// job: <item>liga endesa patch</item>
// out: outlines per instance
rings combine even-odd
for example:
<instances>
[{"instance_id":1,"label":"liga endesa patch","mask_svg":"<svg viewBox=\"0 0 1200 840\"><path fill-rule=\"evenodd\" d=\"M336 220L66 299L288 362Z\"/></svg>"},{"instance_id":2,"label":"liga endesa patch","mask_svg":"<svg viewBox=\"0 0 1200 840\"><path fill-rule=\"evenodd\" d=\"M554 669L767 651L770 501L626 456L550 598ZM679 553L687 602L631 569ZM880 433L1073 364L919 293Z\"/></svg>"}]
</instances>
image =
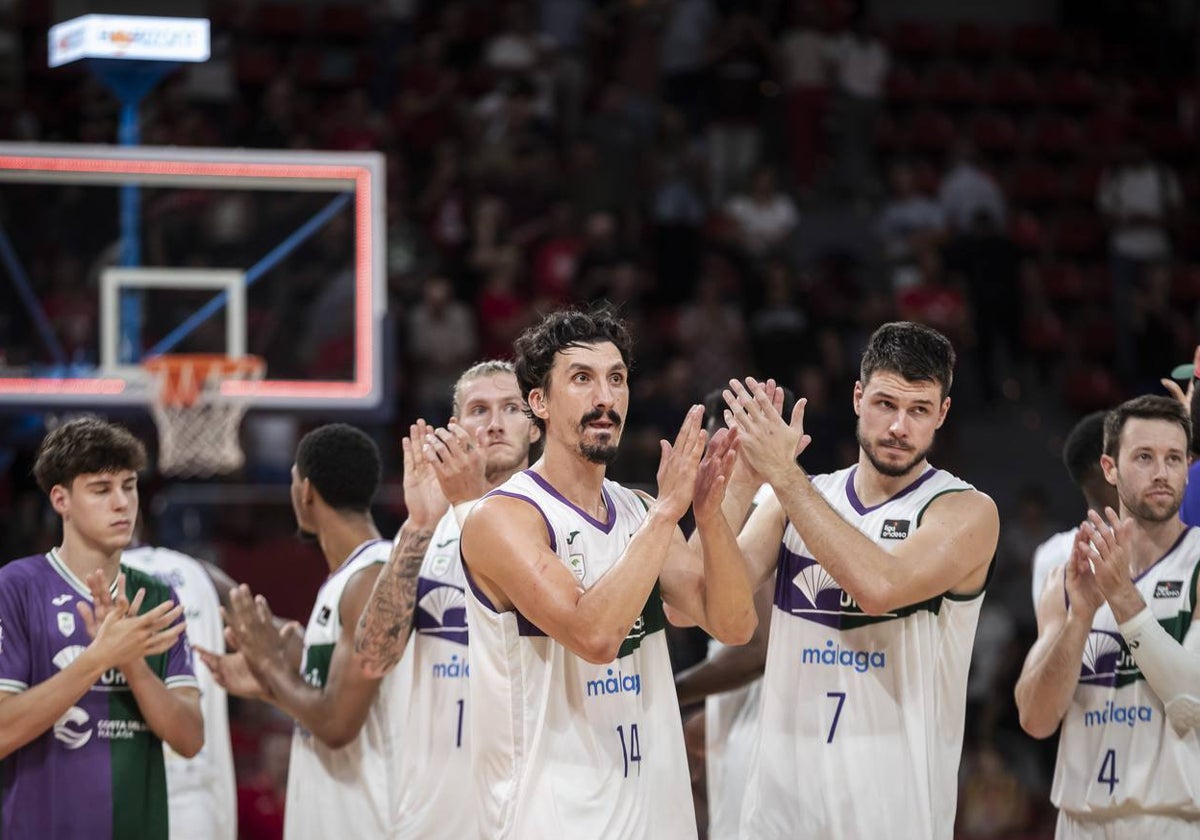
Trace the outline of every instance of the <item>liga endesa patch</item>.
<instances>
[{"instance_id":1,"label":"liga endesa patch","mask_svg":"<svg viewBox=\"0 0 1200 840\"><path fill-rule=\"evenodd\" d=\"M880 539L907 539L910 529L910 520L892 519L888 519L883 522Z\"/></svg>"}]
</instances>

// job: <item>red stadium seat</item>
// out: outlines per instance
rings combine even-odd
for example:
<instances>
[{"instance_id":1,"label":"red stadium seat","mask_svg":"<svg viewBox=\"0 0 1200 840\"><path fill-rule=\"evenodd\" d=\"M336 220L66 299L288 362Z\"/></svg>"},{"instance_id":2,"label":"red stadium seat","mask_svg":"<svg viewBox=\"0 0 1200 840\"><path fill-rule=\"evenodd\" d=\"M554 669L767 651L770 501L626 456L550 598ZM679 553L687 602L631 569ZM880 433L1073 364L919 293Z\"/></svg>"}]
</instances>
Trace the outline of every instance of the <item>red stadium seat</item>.
<instances>
[{"instance_id":1,"label":"red stadium seat","mask_svg":"<svg viewBox=\"0 0 1200 840\"><path fill-rule=\"evenodd\" d=\"M1057 27L1044 24L1021 24L1014 27L1009 34L1008 47L1013 57L1022 61L1040 62L1050 60L1061 56L1065 43L1064 35Z\"/></svg>"},{"instance_id":2,"label":"red stadium seat","mask_svg":"<svg viewBox=\"0 0 1200 840\"><path fill-rule=\"evenodd\" d=\"M1085 109L1095 107L1100 100L1101 92L1099 84L1091 74L1079 69L1058 69L1049 74L1047 82L1048 100L1057 106L1068 109Z\"/></svg>"},{"instance_id":3,"label":"red stadium seat","mask_svg":"<svg viewBox=\"0 0 1200 840\"><path fill-rule=\"evenodd\" d=\"M998 56L1002 48L1002 40L999 32L995 29L972 23L960 23L954 27L951 39L952 49L955 56L963 60L980 61L991 60Z\"/></svg>"},{"instance_id":4,"label":"red stadium seat","mask_svg":"<svg viewBox=\"0 0 1200 840\"><path fill-rule=\"evenodd\" d=\"M900 56L920 60L932 58L940 49L941 33L932 25L923 21L900 21L893 26L887 36L887 41L891 50Z\"/></svg>"},{"instance_id":5,"label":"red stadium seat","mask_svg":"<svg viewBox=\"0 0 1200 840\"><path fill-rule=\"evenodd\" d=\"M972 141L981 152L993 156L1008 156L1016 151L1018 143L1018 132L1014 122L1006 115L994 112L986 112L977 116L972 122L969 130Z\"/></svg>"},{"instance_id":6,"label":"red stadium seat","mask_svg":"<svg viewBox=\"0 0 1200 840\"><path fill-rule=\"evenodd\" d=\"M954 143L957 134L953 121L944 113L926 110L918 113L910 120L908 128L908 143L915 150L928 153L944 152Z\"/></svg>"},{"instance_id":7,"label":"red stadium seat","mask_svg":"<svg viewBox=\"0 0 1200 840\"><path fill-rule=\"evenodd\" d=\"M1042 99L1042 90L1031 72L1023 68L1008 65L997 70L988 82L988 99L994 105L1009 108L1028 108L1038 105Z\"/></svg>"},{"instance_id":8,"label":"red stadium seat","mask_svg":"<svg viewBox=\"0 0 1200 840\"><path fill-rule=\"evenodd\" d=\"M889 73L885 84L887 100L892 104L911 105L921 100L923 96L922 87L915 74L906 67L893 67Z\"/></svg>"},{"instance_id":9,"label":"red stadium seat","mask_svg":"<svg viewBox=\"0 0 1200 840\"><path fill-rule=\"evenodd\" d=\"M1171 277L1171 290L1170 294L1172 303L1178 306L1190 306L1200 302L1200 265L1178 265L1174 270Z\"/></svg>"},{"instance_id":10,"label":"red stadium seat","mask_svg":"<svg viewBox=\"0 0 1200 840\"><path fill-rule=\"evenodd\" d=\"M1058 169L1049 163L1042 161L1023 161L1014 166L1008 178L1009 195L1016 204L1024 206L1043 206L1061 201L1063 194L1062 180Z\"/></svg>"},{"instance_id":11,"label":"red stadium seat","mask_svg":"<svg viewBox=\"0 0 1200 840\"><path fill-rule=\"evenodd\" d=\"M349 40L364 40L370 35L371 24L365 6L342 3L337 3L323 7L318 16L318 31L324 36Z\"/></svg>"},{"instance_id":12,"label":"red stadium seat","mask_svg":"<svg viewBox=\"0 0 1200 840\"><path fill-rule=\"evenodd\" d=\"M1077 213L1061 216L1055 226L1054 247L1059 257L1084 257L1099 256L1103 245L1103 228L1098 218L1092 214Z\"/></svg>"},{"instance_id":13,"label":"red stadium seat","mask_svg":"<svg viewBox=\"0 0 1200 840\"><path fill-rule=\"evenodd\" d=\"M1058 263L1044 268L1042 272L1043 286L1048 300L1057 304L1069 304L1084 300L1086 295L1085 275L1081 268L1076 263Z\"/></svg>"},{"instance_id":14,"label":"red stadium seat","mask_svg":"<svg viewBox=\"0 0 1200 840\"><path fill-rule=\"evenodd\" d=\"M1082 131L1077 121L1061 114L1047 114L1036 120L1031 131L1031 146L1034 151L1052 157L1077 156L1084 147Z\"/></svg>"},{"instance_id":15,"label":"red stadium seat","mask_svg":"<svg viewBox=\"0 0 1200 840\"><path fill-rule=\"evenodd\" d=\"M941 66L929 74L926 89L930 99L934 104L953 106L971 106L976 105L983 100L983 88L973 73L961 65L952 64Z\"/></svg>"}]
</instances>

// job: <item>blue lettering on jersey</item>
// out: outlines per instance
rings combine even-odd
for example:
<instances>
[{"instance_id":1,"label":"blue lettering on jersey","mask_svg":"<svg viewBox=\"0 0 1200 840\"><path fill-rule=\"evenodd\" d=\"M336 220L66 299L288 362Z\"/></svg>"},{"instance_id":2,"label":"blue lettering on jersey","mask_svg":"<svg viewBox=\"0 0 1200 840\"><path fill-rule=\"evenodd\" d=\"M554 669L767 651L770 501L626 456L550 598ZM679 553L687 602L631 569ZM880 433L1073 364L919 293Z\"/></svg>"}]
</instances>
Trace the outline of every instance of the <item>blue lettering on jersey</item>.
<instances>
[{"instance_id":1,"label":"blue lettering on jersey","mask_svg":"<svg viewBox=\"0 0 1200 840\"><path fill-rule=\"evenodd\" d=\"M618 670L614 673L614 669L610 668L606 671L607 677L586 681L586 695L589 697L604 696L623 693L629 693L640 694L641 688L640 674L625 674Z\"/></svg>"},{"instance_id":2,"label":"blue lettering on jersey","mask_svg":"<svg viewBox=\"0 0 1200 840\"><path fill-rule=\"evenodd\" d=\"M886 654L881 651L867 651L843 649L832 640L827 640L825 648L812 647L804 648L801 657L802 664L850 667L861 674L872 669L881 669L886 667Z\"/></svg>"},{"instance_id":3,"label":"blue lettering on jersey","mask_svg":"<svg viewBox=\"0 0 1200 840\"><path fill-rule=\"evenodd\" d=\"M1117 706L1111 701L1106 701L1101 709L1084 711L1084 722L1086 727L1116 725L1126 725L1132 728L1139 723L1148 723L1152 721L1154 711L1151 707L1143 705Z\"/></svg>"},{"instance_id":4,"label":"blue lettering on jersey","mask_svg":"<svg viewBox=\"0 0 1200 840\"><path fill-rule=\"evenodd\" d=\"M460 661L458 655L451 655L449 661L434 663L432 667L432 673L434 678L447 678L452 679L465 678L469 678L469 663L465 659Z\"/></svg>"}]
</instances>

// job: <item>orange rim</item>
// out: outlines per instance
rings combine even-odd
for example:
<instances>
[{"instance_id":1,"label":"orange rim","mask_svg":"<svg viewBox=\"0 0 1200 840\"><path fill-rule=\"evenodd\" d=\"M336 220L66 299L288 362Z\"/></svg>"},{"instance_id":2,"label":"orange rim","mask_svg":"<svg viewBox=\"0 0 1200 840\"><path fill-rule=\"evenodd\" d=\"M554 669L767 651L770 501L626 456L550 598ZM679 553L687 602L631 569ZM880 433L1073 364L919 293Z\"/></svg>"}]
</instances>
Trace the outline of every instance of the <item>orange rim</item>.
<instances>
[{"instance_id":1,"label":"orange rim","mask_svg":"<svg viewBox=\"0 0 1200 840\"><path fill-rule=\"evenodd\" d=\"M207 381L213 376L221 380L232 378L246 379L259 377L265 370L265 363L262 358L250 355L235 358L220 354L169 354L151 357L143 361L142 365L160 384L157 400L164 405L176 407L191 407L198 401Z\"/></svg>"}]
</instances>

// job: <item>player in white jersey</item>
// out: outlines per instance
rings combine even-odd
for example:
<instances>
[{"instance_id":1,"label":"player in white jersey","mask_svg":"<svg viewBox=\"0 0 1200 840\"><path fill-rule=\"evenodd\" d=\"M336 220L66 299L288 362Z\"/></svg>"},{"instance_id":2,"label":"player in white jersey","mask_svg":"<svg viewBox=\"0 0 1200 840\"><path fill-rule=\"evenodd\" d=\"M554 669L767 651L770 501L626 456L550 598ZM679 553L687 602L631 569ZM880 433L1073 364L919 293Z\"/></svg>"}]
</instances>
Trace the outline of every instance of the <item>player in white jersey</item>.
<instances>
[{"instance_id":1,"label":"player in white jersey","mask_svg":"<svg viewBox=\"0 0 1200 840\"><path fill-rule=\"evenodd\" d=\"M1181 405L1166 397L1144 396L1125 402L1107 414L1102 469L1119 494L1120 511L1091 512L1081 527L1068 565L1050 573L1038 606L1039 638L1029 653L1015 691L1023 728L1034 737L1047 738L1062 724L1051 799L1059 809L1057 838L1155 838L1159 840L1200 837L1200 635L1193 619L1200 573L1200 530L1185 526L1177 516L1187 479L1190 423Z\"/></svg>"},{"instance_id":2,"label":"player in white jersey","mask_svg":"<svg viewBox=\"0 0 1200 840\"><path fill-rule=\"evenodd\" d=\"M459 553L460 521L474 500L528 466L529 450L540 434L528 418L511 362L487 361L475 365L461 375L454 389L453 416L447 428L429 431L422 420L412 426L403 446L405 502L408 517L396 539L397 549L379 576L356 631L355 644L363 668L368 675L383 676L399 664L407 685L403 731L394 748L399 755L398 801L393 838L408 840L470 840L481 836L476 822L473 796L464 795L464 780L470 777L469 729L467 725L468 636L465 595L466 584Z\"/></svg>"},{"instance_id":3,"label":"player in white jersey","mask_svg":"<svg viewBox=\"0 0 1200 840\"><path fill-rule=\"evenodd\" d=\"M1063 461L1072 480L1081 491L1089 510L1101 512L1107 507L1117 508L1118 502L1116 490L1105 478L1099 461L1103 452L1104 421L1107 412L1097 411L1085 416L1070 430L1063 447ZM1073 527L1052 536L1038 546L1034 553L1032 567L1032 595L1035 611L1046 579L1051 570L1065 564L1069 559L1078 529Z\"/></svg>"},{"instance_id":4,"label":"player in white jersey","mask_svg":"<svg viewBox=\"0 0 1200 840\"><path fill-rule=\"evenodd\" d=\"M608 306L588 309L552 313L515 341L517 377L535 423L544 433L545 453L531 469L518 473L473 508L462 529L462 554L470 591L467 602L471 633L470 722L474 780L482 833L487 838L695 838L696 830L680 719L665 638L664 603L727 643L747 642L755 625L751 592L733 534L721 512L725 480L735 458L734 438L718 434L705 456L700 405L690 410L673 446L663 442L656 501L605 479L606 466L614 459L628 405L629 334ZM702 553L687 546L676 522L693 505Z\"/></svg>"},{"instance_id":5,"label":"player in white jersey","mask_svg":"<svg viewBox=\"0 0 1200 840\"><path fill-rule=\"evenodd\" d=\"M794 460L810 441L803 431L803 399L786 422L759 382L730 382L726 422L737 431L744 456L776 492L753 513L739 537L755 584L777 570L775 602L764 680L759 738L743 805L741 833L745 838L842 837L950 838L953 831L969 662L977 619L998 536L998 517L993 501L958 478L930 466L926 457L949 408L954 356L949 340L925 326L905 322L882 325L870 339L853 394L860 454L856 467L809 479Z\"/></svg>"},{"instance_id":6,"label":"player in white jersey","mask_svg":"<svg viewBox=\"0 0 1200 840\"><path fill-rule=\"evenodd\" d=\"M204 746L196 756L187 759L165 745L170 840L234 840L237 833L235 775L229 729L227 696L206 668L197 668L196 673L205 728ZM203 563L189 556L163 547L140 546L124 551L121 560L123 564L146 572L171 585L185 610L187 639L192 646L224 654L225 646L218 593Z\"/></svg>"},{"instance_id":7,"label":"player in white jersey","mask_svg":"<svg viewBox=\"0 0 1200 840\"><path fill-rule=\"evenodd\" d=\"M319 592L302 639L276 628L266 601L242 585L231 591L227 636L239 653L220 657L208 650L201 654L215 676L231 693L265 699L295 719L286 805L285 836L291 840L339 836L385 837L390 830L396 774L393 744L399 719L395 710L397 673L380 680L366 676L354 659L353 634L379 571L390 555L392 545L381 538L369 510L381 478L380 455L373 441L357 428L333 423L308 432L300 441L292 471L292 504L301 533L314 536L331 572Z\"/></svg>"}]
</instances>

